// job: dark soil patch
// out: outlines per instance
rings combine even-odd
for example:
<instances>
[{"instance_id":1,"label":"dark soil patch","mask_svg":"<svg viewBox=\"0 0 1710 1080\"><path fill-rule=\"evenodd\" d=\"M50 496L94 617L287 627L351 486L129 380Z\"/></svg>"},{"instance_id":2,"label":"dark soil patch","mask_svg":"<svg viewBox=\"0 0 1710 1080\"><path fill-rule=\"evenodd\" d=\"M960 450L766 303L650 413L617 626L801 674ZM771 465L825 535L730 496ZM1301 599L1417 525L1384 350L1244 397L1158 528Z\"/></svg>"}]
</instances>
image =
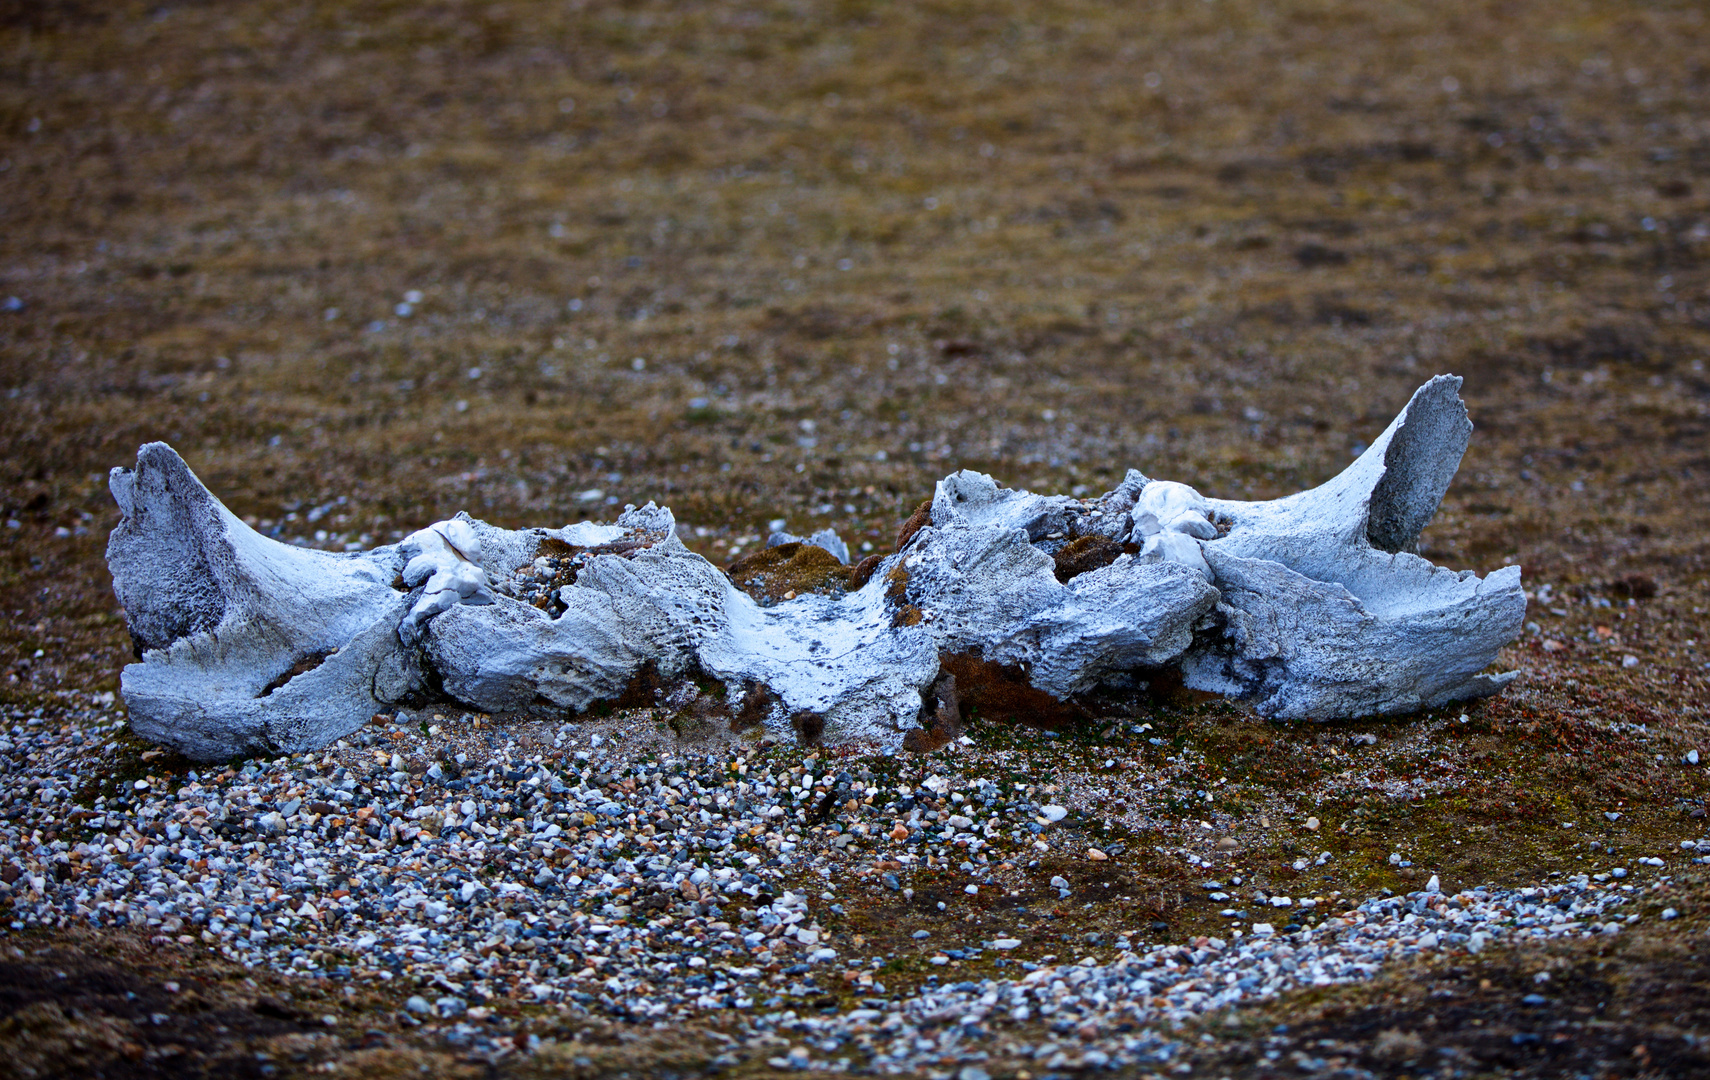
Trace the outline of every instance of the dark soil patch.
<instances>
[{"instance_id":1,"label":"dark soil patch","mask_svg":"<svg viewBox=\"0 0 1710 1080\"><path fill-rule=\"evenodd\" d=\"M1196 1056L1196 1071L1260 1077L1359 1070L1384 1078L1500 1075L1523 1077L1684 1077L1710 1074L1710 1053L1697 1035L1710 1020L1710 954L1681 951L1650 938L1616 944L1578 943L1436 962L1384 977L1371 986L1291 996L1288 1002L1241 1021L1242 1034Z\"/></svg>"},{"instance_id":2,"label":"dark soil patch","mask_svg":"<svg viewBox=\"0 0 1710 1080\"><path fill-rule=\"evenodd\" d=\"M57 944L32 935L16 938L0 962L0 1047L12 1075L27 1077L92 1077L125 1078L229 1076L258 1078L303 1071L361 1045L387 1042L400 1026L371 993L257 973L185 952L175 945L150 944L134 933L84 933Z\"/></svg>"}]
</instances>

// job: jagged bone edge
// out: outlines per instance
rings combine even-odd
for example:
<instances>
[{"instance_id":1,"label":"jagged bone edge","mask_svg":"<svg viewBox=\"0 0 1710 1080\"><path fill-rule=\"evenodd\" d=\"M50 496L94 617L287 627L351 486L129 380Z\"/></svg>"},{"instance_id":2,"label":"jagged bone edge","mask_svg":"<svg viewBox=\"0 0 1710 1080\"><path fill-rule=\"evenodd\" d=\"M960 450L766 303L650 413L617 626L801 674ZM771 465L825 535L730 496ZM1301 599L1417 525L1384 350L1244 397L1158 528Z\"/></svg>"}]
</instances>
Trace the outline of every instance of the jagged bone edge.
<instances>
[{"instance_id":1,"label":"jagged bone edge","mask_svg":"<svg viewBox=\"0 0 1710 1080\"><path fill-rule=\"evenodd\" d=\"M1526 609L1517 566L1480 576L1435 566L1413 550L1457 469L1472 429L1452 375L1422 385L1394 421L1346 471L1319 487L1267 503L1220 500L1132 471L1114 491L1090 501L1002 488L987 475L963 471L938 482L927 521L845 596L809 594L764 607L679 541L668 509L632 506L614 523L505 531L461 514L392 545L354 553L321 552L271 541L231 514L166 443L143 445L135 469L113 469L110 486L122 513L106 555L140 660L123 671L121 685L136 733L199 759L317 748L356 730L375 710L440 699L483 711L573 713L621 696L639 676L723 682L729 709L784 735L893 746L947 720L939 709L955 671L1005 672L1047 703L1135 685L1166 668L1179 669L1187 685L1250 702L1262 716L1325 718L1407 712L1499 691L1512 676L1482 674L1519 631ZM548 611L510 595L547 550L575 555L575 580L553 588ZM1101 556L1060 581L1066 543Z\"/></svg>"}]
</instances>

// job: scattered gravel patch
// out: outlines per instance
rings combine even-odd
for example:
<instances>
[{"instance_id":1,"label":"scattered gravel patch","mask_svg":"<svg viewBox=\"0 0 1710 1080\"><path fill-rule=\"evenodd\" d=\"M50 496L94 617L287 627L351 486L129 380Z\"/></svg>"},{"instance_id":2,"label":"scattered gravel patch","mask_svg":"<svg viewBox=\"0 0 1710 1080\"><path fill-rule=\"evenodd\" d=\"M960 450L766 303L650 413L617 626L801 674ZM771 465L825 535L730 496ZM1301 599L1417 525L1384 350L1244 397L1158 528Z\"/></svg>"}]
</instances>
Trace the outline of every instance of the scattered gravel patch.
<instances>
[{"instance_id":1,"label":"scattered gravel patch","mask_svg":"<svg viewBox=\"0 0 1710 1080\"><path fill-rule=\"evenodd\" d=\"M1533 889L1417 892L1374 899L1304 929L1290 917L1318 901L1243 891L1238 880L1202 882L1237 931L1164 947L1122 935L1114 962L1007 959L1021 941L1007 936L930 954L931 965L994 957L1005 975L959 981L932 975L915 994L890 993L879 971L891 957L827 928L859 890L906 891L912 869L949 862L967 877L967 892L1006 888L1022 864L1051 848L1068 810L973 752L938 755L919 789L898 781L893 759L736 745L696 751L655 735L649 721L494 726L487 717L389 716L326 752L105 785L97 799L102 741L123 729L108 698L54 717L14 713L0 743L8 799L0 813L0 907L10 931L73 923L135 927L242 962L312 977L394 983L411 991L404 1014L477 1055L493 1049L504 1022L494 1007L507 1002L657 1025L693 1018L721 1020L731 1039L726 1061L759 1057L773 1066L891 1073L1025 1058L1048 1070L1168 1062L1178 1049L1168 1030L1187 1018L1291 990L1367 979L1388 961L1438 950L1480 951L1497 941L1616 933L1635 918L1619 909L1647 887L1634 874L1667 866L1659 857ZM1688 840L1674 858L1709 860ZM923 794L946 810L922 810Z\"/></svg>"}]
</instances>

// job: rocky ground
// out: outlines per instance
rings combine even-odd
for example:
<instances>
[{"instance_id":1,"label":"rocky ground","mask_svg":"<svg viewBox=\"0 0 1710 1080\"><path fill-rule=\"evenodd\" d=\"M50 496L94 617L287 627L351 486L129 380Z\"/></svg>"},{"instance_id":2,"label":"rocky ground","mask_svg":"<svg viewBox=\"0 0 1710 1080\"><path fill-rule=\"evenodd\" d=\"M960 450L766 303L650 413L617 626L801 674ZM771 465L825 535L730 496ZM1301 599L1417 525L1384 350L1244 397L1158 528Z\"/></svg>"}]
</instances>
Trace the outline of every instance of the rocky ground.
<instances>
[{"instance_id":1,"label":"rocky ground","mask_svg":"<svg viewBox=\"0 0 1710 1080\"><path fill-rule=\"evenodd\" d=\"M1679 1076L1706 1071L1705 656L1710 177L1705 14L1695 5L1278 5L1201 0L1132 10L1090 5L0 5L0 710L0 1045L20 1075L755 1075L836 1071L1032 1078L1102 1070L1134 1075ZM670 503L696 551L731 565L776 529L837 528L855 553L885 550L938 475L968 466L1038 490L1097 494L1133 466L1225 498L1278 496L1332 476L1428 375L1457 372L1478 429L1422 553L1456 568L1525 567L1530 624L1498 666L1523 676L1489 703L1379 721L1273 725L1166 685L1116 713L977 717L962 740L926 755L782 745L707 726L666 698L552 723L442 709L385 715L325 753L197 766L135 740L114 692L131 647L100 558L114 514L103 477L147 439L166 438L234 510L279 539L335 549L385 542L461 509L511 527L611 516L626 501Z\"/></svg>"}]
</instances>

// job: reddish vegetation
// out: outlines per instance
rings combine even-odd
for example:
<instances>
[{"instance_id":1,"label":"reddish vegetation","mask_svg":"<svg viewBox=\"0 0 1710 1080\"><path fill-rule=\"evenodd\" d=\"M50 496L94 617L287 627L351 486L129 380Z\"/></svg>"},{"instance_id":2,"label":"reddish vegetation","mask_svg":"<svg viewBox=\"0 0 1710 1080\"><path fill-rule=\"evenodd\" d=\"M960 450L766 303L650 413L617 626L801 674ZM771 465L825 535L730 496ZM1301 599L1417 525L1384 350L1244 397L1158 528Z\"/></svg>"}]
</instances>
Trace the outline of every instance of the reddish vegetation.
<instances>
[{"instance_id":1,"label":"reddish vegetation","mask_svg":"<svg viewBox=\"0 0 1710 1080\"><path fill-rule=\"evenodd\" d=\"M732 583L764 605L808 593L843 594L851 585L852 571L826 549L811 544L792 542L759 551L741 558L726 569Z\"/></svg>"},{"instance_id":2,"label":"reddish vegetation","mask_svg":"<svg viewBox=\"0 0 1710 1080\"><path fill-rule=\"evenodd\" d=\"M1137 546L1131 544L1125 545L1102 535L1091 535L1076 538L1053 555L1057 580L1066 583L1081 574L1110 564L1123 553L1133 554L1138 551Z\"/></svg>"},{"instance_id":3,"label":"reddish vegetation","mask_svg":"<svg viewBox=\"0 0 1710 1080\"><path fill-rule=\"evenodd\" d=\"M919 530L930 524L931 499L921 502L907 518L899 530L896 541L896 550L901 551Z\"/></svg>"},{"instance_id":4,"label":"reddish vegetation","mask_svg":"<svg viewBox=\"0 0 1710 1080\"><path fill-rule=\"evenodd\" d=\"M940 659L943 671L953 676L963 713L998 723L1023 723L1034 726L1051 727L1072 718L1087 716L1086 711L1031 686L1024 672L1015 666L995 664L973 654L944 654Z\"/></svg>"}]
</instances>

